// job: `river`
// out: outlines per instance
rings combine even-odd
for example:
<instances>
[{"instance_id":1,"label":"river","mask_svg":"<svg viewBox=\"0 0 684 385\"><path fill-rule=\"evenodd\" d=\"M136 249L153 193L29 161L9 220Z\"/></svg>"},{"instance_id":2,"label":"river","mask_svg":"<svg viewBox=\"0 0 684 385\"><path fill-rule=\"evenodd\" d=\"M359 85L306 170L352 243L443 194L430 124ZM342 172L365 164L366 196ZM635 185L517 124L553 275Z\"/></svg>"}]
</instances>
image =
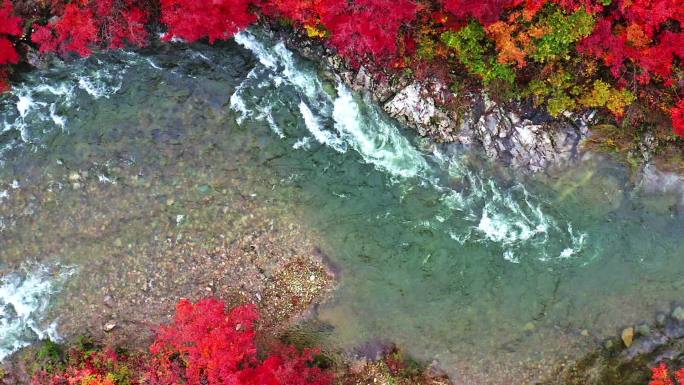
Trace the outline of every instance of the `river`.
<instances>
[{"instance_id":1,"label":"river","mask_svg":"<svg viewBox=\"0 0 684 385\"><path fill-rule=\"evenodd\" d=\"M67 303L75 281L82 292L113 283L139 285L139 279L125 274L145 264L143 253L123 260L112 259L112 248L159 247L170 228L204 239L222 236L228 223L238 223L245 212L233 202L250 198L261 206L278 207L264 216L287 216L317 235L318 246L340 271L339 288L318 309L316 318L328 326L319 337L335 348L353 350L372 341L391 341L423 361L437 360L457 383L475 384L530 381L553 365L590 349L603 337L615 334L624 325L644 320L681 297L684 280L682 259L684 219L676 210L677 196L644 196L632 187L626 167L596 156L566 171L525 177L493 164L472 149L430 143L386 116L377 105L338 82L321 77L318 65L304 60L256 30L216 46L171 44L154 50L109 52L27 73L10 94L0 97L0 346L0 358L38 338L57 337L59 317L49 311L50 303ZM119 264L118 273L91 274L112 264Z\"/></svg>"}]
</instances>

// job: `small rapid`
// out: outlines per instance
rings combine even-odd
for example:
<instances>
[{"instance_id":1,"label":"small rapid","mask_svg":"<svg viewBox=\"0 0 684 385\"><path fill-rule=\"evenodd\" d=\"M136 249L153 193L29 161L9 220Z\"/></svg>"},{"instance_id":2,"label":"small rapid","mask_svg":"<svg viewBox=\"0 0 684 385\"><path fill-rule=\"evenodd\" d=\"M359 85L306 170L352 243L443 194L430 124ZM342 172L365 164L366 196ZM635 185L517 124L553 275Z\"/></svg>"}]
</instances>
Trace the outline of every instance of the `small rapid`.
<instances>
[{"instance_id":1,"label":"small rapid","mask_svg":"<svg viewBox=\"0 0 684 385\"><path fill-rule=\"evenodd\" d=\"M71 267L50 266L31 263L26 263L20 270L6 273L0 276L0 361L15 351L36 341L49 338L54 341L59 341L60 337L56 330L57 320L46 320L46 313L52 299L60 290L65 281L76 271Z\"/></svg>"}]
</instances>

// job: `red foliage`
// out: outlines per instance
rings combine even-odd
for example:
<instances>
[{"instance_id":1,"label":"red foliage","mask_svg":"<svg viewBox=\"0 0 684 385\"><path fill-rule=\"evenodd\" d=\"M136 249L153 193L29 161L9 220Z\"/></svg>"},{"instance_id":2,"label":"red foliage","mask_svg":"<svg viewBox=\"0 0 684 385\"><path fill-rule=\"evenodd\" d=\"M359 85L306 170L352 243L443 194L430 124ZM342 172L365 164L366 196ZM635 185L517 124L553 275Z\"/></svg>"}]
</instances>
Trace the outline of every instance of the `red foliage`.
<instances>
[{"instance_id":1,"label":"red foliage","mask_svg":"<svg viewBox=\"0 0 684 385\"><path fill-rule=\"evenodd\" d=\"M8 0L3 0L0 4L0 35L4 35L17 36L21 35L22 31L22 19L14 14L14 9L12 3Z\"/></svg>"},{"instance_id":2,"label":"red foliage","mask_svg":"<svg viewBox=\"0 0 684 385\"><path fill-rule=\"evenodd\" d=\"M670 371L667 364L662 361L659 365L651 369L652 373L651 379L648 385L675 385L675 382L671 376ZM677 385L684 385L684 368L682 368L675 372L674 373L674 378L676 381Z\"/></svg>"},{"instance_id":3,"label":"red foliage","mask_svg":"<svg viewBox=\"0 0 684 385\"><path fill-rule=\"evenodd\" d=\"M679 385L684 385L684 368L682 368L675 372L675 377Z\"/></svg>"},{"instance_id":4,"label":"red foliage","mask_svg":"<svg viewBox=\"0 0 684 385\"><path fill-rule=\"evenodd\" d=\"M109 48L123 48L127 43L136 46L144 46L147 42L148 34L145 26L148 22L148 13L140 3L140 1L130 0L98 0L93 2L92 1L90 6L98 23L104 41L108 42Z\"/></svg>"},{"instance_id":5,"label":"red foliage","mask_svg":"<svg viewBox=\"0 0 684 385\"><path fill-rule=\"evenodd\" d=\"M101 41L98 35L98 29L95 23L94 14L89 8L81 8L73 3L65 5L64 13L61 18L47 26L34 26L34 32L32 35L32 41L38 45L41 52L58 52L62 54L75 53L81 56L88 56L92 51L92 47Z\"/></svg>"},{"instance_id":6,"label":"red foliage","mask_svg":"<svg viewBox=\"0 0 684 385\"><path fill-rule=\"evenodd\" d=\"M460 0L444 0L444 9L449 12L457 18L466 22L470 17L475 19L484 25L488 25L499 20L505 10L521 4L522 0L488 0L482 1Z\"/></svg>"},{"instance_id":7,"label":"red foliage","mask_svg":"<svg viewBox=\"0 0 684 385\"><path fill-rule=\"evenodd\" d=\"M675 134L683 138L684 138L684 100L683 98L676 106L672 108L671 113L673 128ZM684 384L684 368L677 373L681 376L677 378Z\"/></svg>"},{"instance_id":8,"label":"red foliage","mask_svg":"<svg viewBox=\"0 0 684 385\"><path fill-rule=\"evenodd\" d=\"M14 46L10 40L5 37L0 36L0 65L5 64L14 64L18 63L20 58Z\"/></svg>"},{"instance_id":9,"label":"red foliage","mask_svg":"<svg viewBox=\"0 0 684 385\"><path fill-rule=\"evenodd\" d=\"M401 27L410 23L416 19L420 7L412 0L356 0L352 3L345 0L328 0L319 5L319 14L321 22L331 33L329 43L337 49L339 53L348 58L356 65L370 57L380 64L387 64L396 57L399 51L398 39L402 37L400 31Z\"/></svg>"},{"instance_id":10,"label":"red foliage","mask_svg":"<svg viewBox=\"0 0 684 385\"><path fill-rule=\"evenodd\" d=\"M679 0L621 0L617 10L599 20L593 34L586 38L578 47L580 51L602 59L617 79L624 75L626 64L631 63L635 68L638 81L642 84L650 83L654 78L668 85L673 83L672 75L674 62L677 57L684 60L684 34L668 30L663 26L670 20L684 21L684 3Z\"/></svg>"},{"instance_id":11,"label":"red foliage","mask_svg":"<svg viewBox=\"0 0 684 385\"><path fill-rule=\"evenodd\" d=\"M146 44L148 35L145 25L148 21L148 15L142 6L138 5L141 1L129 0L84 0L79 2L74 2L54 8L64 10L60 18L45 26L34 25L34 31L31 37L33 42L39 45L40 52L56 52L63 55L75 53L81 56L87 56L92 53L92 49L102 43L107 44L109 48L121 48L128 43L133 45L142 46Z\"/></svg>"},{"instance_id":12,"label":"red foliage","mask_svg":"<svg viewBox=\"0 0 684 385\"><path fill-rule=\"evenodd\" d=\"M150 350L155 357L148 376L149 384L168 385L182 384L191 385L249 385L253 384L292 385L325 385L331 383L332 377L312 364L314 351L306 350L301 353L291 347L284 347L275 352L262 362L257 357L255 339L254 323L258 318L257 309L252 305L242 306L226 312L224 303L215 299L204 299L195 304L182 299L177 306L176 315L171 324L160 328L157 338Z\"/></svg>"},{"instance_id":13,"label":"red foliage","mask_svg":"<svg viewBox=\"0 0 684 385\"><path fill-rule=\"evenodd\" d=\"M257 19L250 11L251 2L243 0L221 0L207 1L185 0L161 0L162 20L168 27L167 38L181 38L191 42L207 37L211 43L217 40L227 40L240 30L247 27Z\"/></svg>"},{"instance_id":14,"label":"red foliage","mask_svg":"<svg viewBox=\"0 0 684 385\"><path fill-rule=\"evenodd\" d=\"M659 365L651 369L652 371L651 382L650 380L649 385L674 385L674 383L670 377L669 372L668 366L664 363L660 363Z\"/></svg>"},{"instance_id":15,"label":"red foliage","mask_svg":"<svg viewBox=\"0 0 684 385\"><path fill-rule=\"evenodd\" d=\"M8 72L4 65L15 64L19 63L20 57L10 37L20 36L22 33L22 19L14 14L14 9L12 3L7 0L0 0L0 93L8 91L10 87L7 81Z\"/></svg>"},{"instance_id":16,"label":"red foliage","mask_svg":"<svg viewBox=\"0 0 684 385\"><path fill-rule=\"evenodd\" d=\"M259 4L262 13L269 16L283 16L303 24L309 23L314 24L319 20L319 4L327 2L323 0L262 0Z\"/></svg>"}]
</instances>

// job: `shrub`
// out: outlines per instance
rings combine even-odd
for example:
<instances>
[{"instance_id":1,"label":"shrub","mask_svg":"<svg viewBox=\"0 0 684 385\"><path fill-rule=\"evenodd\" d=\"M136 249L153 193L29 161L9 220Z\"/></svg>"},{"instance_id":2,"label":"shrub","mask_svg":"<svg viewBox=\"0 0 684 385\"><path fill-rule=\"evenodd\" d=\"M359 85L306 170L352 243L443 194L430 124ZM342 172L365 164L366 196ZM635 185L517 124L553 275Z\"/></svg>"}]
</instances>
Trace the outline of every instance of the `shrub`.
<instances>
[{"instance_id":1,"label":"shrub","mask_svg":"<svg viewBox=\"0 0 684 385\"><path fill-rule=\"evenodd\" d=\"M332 383L332 374L318 367L315 362L317 351L308 349L300 350L288 345L282 345L275 348L261 360L255 342L256 333L254 326L259 317L255 305L245 305L226 311L224 302L214 299L205 299L195 303L183 299L177 304L176 313L172 322L159 328L156 339L150 348L150 353L131 357L115 350L98 348L88 341L71 350L64 365L42 368L33 378L33 385L261 385L328 385Z\"/></svg>"},{"instance_id":2,"label":"shrub","mask_svg":"<svg viewBox=\"0 0 684 385\"><path fill-rule=\"evenodd\" d=\"M8 69L7 65L19 63L20 57L12 40L22 34L22 19L14 14L14 8L12 3L8 0L0 0L0 93L9 89L9 85L7 81L8 73Z\"/></svg>"},{"instance_id":3,"label":"shrub","mask_svg":"<svg viewBox=\"0 0 684 385\"><path fill-rule=\"evenodd\" d=\"M160 328L156 340L150 349L153 356L153 363L147 380L152 384L167 385L176 384L199 385L249 385L253 384L292 385L321 385L330 384L333 379L330 375L314 365L313 357L316 352L311 350L298 351L292 347L281 347L263 361L258 359L255 338L254 324L259 316L253 304L235 308L227 312L224 303L215 299L205 299L194 304L186 300L181 300L177 306L175 318L171 324Z\"/></svg>"},{"instance_id":4,"label":"shrub","mask_svg":"<svg viewBox=\"0 0 684 385\"><path fill-rule=\"evenodd\" d=\"M148 36L146 25L148 21L148 13L141 1L129 0L93 0L69 3L63 6L63 12L60 17L45 25L36 24L31 37L32 41L37 44L41 52L56 52L61 55L76 54L80 56L87 56L91 54L93 49L104 43L109 48L121 48L127 44L142 46L146 44Z\"/></svg>"},{"instance_id":5,"label":"shrub","mask_svg":"<svg viewBox=\"0 0 684 385\"><path fill-rule=\"evenodd\" d=\"M668 366L666 363L661 362L659 365L651 369L652 373L651 380L648 385L684 385L684 368L680 369L674 373L674 381L673 379Z\"/></svg>"},{"instance_id":6,"label":"shrub","mask_svg":"<svg viewBox=\"0 0 684 385\"><path fill-rule=\"evenodd\" d=\"M486 36L484 28L478 23L472 22L458 31L448 31L443 33L441 37L442 41L448 46L456 50L459 59L470 72L479 76L483 79L484 83L487 84L495 80L502 80L511 83L515 81L515 74L509 65L498 62L490 53L492 47L492 43Z\"/></svg>"}]
</instances>

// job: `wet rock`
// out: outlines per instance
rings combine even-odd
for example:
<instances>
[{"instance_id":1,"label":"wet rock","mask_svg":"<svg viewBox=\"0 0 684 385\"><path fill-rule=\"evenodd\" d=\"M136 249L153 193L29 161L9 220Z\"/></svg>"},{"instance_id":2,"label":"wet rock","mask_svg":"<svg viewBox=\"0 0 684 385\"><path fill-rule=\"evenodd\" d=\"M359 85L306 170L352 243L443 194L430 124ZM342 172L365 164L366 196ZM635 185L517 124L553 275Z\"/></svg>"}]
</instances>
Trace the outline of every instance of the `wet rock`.
<instances>
[{"instance_id":1,"label":"wet rock","mask_svg":"<svg viewBox=\"0 0 684 385\"><path fill-rule=\"evenodd\" d=\"M628 327L623 330L621 334L621 338L625 346L629 348L632 344L634 339L635 333L635 329L632 327Z\"/></svg>"},{"instance_id":2,"label":"wet rock","mask_svg":"<svg viewBox=\"0 0 684 385\"><path fill-rule=\"evenodd\" d=\"M670 320L665 326L664 331L665 329L665 335L670 338L680 338L684 337L684 323L681 323L674 320Z\"/></svg>"},{"instance_id":3,"label":"wet rock","mask_svg":"<svg viewBox=\"0 0 684 385\"><path fill-rule=\"evenodd\" d=\"M684 322L684 307L680 306L679 306L675 308L672 313L672 318L677 321L680 322Z\"/></svg>"},{"instance_id":4,"label":"wet rock","mask_svg":"<svg viewBox=\"0 0 684 385\"><path fill-rule=\"evenodd\" d=\"M436 111L433 99L427 97L423 97L422 92L422 88L420 84L416 82L405 88L397 94L386 104L384 108L391 116L407 122L411 121L418 124L429 124L431 120L436 113Z\"/></svg>"},{"instance_id":5,"label":"wet rock","mask_svg":"<svg viewBox=\"0 0 684 385\"><path fill-rule=\"evenodd\" d=\"M643 193L649 195L660 195L671 194L677 197L677 204L680 208L684 208L684 176L676 173L660 171L653 165L646 165L640 174L640 179L638 185L638 189Z\"/></svg>"},{"instance_id":6,"label":"wet rock","mask_svg":"<svg viewBox=\"0 0 684 385\"><path fill-rule=\"evenodd\" d=\"M648 337L640 338L633 343L631 347L627 350L625 354L627 359L633 359L639 355L651 353L668 342L668 338L662 334L658 334Z\"/></svg>"}]
</instances>

